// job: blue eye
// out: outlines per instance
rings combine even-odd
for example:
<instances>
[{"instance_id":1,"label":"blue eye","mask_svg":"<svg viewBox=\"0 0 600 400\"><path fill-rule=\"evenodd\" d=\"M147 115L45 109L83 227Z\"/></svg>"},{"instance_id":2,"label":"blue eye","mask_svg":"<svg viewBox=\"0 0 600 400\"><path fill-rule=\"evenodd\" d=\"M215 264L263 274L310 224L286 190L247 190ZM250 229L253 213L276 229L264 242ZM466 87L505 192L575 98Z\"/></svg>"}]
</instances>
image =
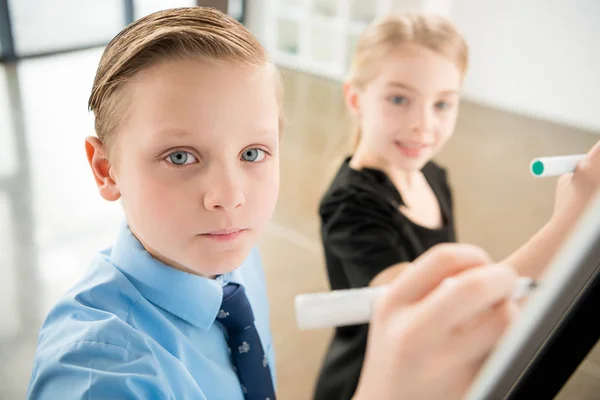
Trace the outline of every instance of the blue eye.
<instances>
[{"instance_id":1,"label":"blue eye","mask_svg":"<svg viewBox=\"0 0 600 400\"><path fill-rule=\"evenodd\" d=\"M404 104L409 100L405 97L403 96L399 96L395 95L397 96L391 96L389 99L390 102L395 105L400 105Z\"/></svg>"},{"instance_id":2,"label":"blue eye","mask_svg":"<svg viewBox=\"0 0 600 400\"><path fill-rule=\"evenodd\" d=\"M436 102L435 107L440 110L444 110L450 108L450 103L443 101L441 101L437 103Z\"/></svg>"},{"instance_id":3,"label":"blue eye","mask_svg":"<svg viewBox=\"0 0 600 400\"><path fill-rule=\"evenodd\" d=\"M181 166L182 165L191 164L197 161L196 157L190 153L185 151L175 151L167 156L167 161L175 165Z\"/></svg>"},{"instance_id":4,"label":"blue eye","mask_svg":"<svg viewBox=\"0 0 600 400\"><path fill-rule=\"evenodd\" d=\"M250 149L245 150L242 154L242 159L245 161L254 163L262 161L266 156L266 152L263 150L256 148L252 148Z\"/></svg>"}]
</instances>

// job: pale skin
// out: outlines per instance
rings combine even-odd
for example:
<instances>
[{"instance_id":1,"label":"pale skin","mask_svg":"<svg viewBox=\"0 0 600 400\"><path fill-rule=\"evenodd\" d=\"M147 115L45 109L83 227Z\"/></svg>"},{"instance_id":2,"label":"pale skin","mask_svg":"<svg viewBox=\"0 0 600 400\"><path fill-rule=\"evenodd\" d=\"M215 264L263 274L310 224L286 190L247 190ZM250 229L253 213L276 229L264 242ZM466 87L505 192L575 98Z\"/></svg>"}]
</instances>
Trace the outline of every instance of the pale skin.
<instances>
[{"instance_id":1,"label":"pale skin","mask_svg":"<svg viewBox=\"0 0 600 400\"><path fill-rule=\"evenodd\" d=\"M252 68L230 63L192 60L167 61L156 67L141 71L128 86L131 99L127 117L118 133L109 158L102 143L95 137L87 138L86 149L101 195L108 201L121 200L131 230L153 256L171 266L195 274L210 277L227 272L239 267L267 224L276 204L279 182L279 148L278 107L272 73L266 68ZM229 240L218 233L240 231L237 237ZM178 166L173 162L185 162Z\"/></svg>"},{"instance_id":2,"label":"pale skin","mask_svg":"<svg viewBox=\"0 0 600 400\"><path fill-rule=\"evenodd\" d=\"M274 211L279 185L279 108L271 68L252 67L232 62L217 62L193 59L175 59L154 65L140 72L125 88L127 106L110 150L96 137L86 138L86 152L100 195L108 201L121 200L130 228L149 253L171 267L210 278L239 267L265 228ZM392 288L376 305L364 367L355 400L370 399L443 398L459 399L515 313L515 305L507 300L516 284L516 273L509 267L492 266L489 258L481 249L463 245L444 245L430 250L391 283ZM441 284L446 278L452 276L451 283Z\"/></svg>"},{"instance_id":3,"label":"pale skin","mask_svg":"<svg viewBox=\"0 0 600 400\"><path fill-rule=\"evenodd\" d=\"M454 131L459 105L459 95L463 78L461 71L451 59L415 44L403 44L375 66L377 73L373 79L359 87L347 82L344 88L347 105L358 121L361 129L361 139L350 163L351 168L358 169L366 167L381 169L388 175L408 205L400 207L399 211L418 224L431 229L439 228L443 223L439 203L421 171L422 167L438 153L451 137ZM531 239L500 263L514 267L520 275L539 278L566 238L600 186L600 142L590 152L575 173L561 177L557 186L555 209L551 218ZM388 267L371 281L370 286L382 285L390 282L407 267L407 262Z\"/></svg>"}]
</instances>

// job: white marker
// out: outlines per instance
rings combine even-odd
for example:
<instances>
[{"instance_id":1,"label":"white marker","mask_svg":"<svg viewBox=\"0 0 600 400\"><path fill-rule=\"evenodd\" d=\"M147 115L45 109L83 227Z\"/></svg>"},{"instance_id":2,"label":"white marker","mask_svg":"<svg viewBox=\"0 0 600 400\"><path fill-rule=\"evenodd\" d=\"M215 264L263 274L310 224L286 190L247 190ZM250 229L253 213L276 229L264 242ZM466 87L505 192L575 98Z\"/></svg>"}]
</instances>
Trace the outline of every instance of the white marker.
<instances>
[{"instance_id":1,"label":"white marker","mask_svg":"<svg viewBox=\"0 0 600 400\"><path fill-rule=\"evenodd\" d=\"M538 177L544 177L561 175L566 173L573 172L579 163L587 156L583 154L581 155L573 155L537 158L531 161L530 166L530 171L533 176Z\"/></svg>"},{"instance_id":2,"label":"white marker","mask_svg":"<svg viewBox=\"0 0 600 400\"><path fill-rule=\"evenodd\" d=\"M354 289L336 290L328 292L301 294L295 297L296 318L298 327L304 330L369 323L371 317L373 300L385 293L388 288L387 286ZM522 277L517 281L517 285L511 298L518 300L529 294L537 285L535 281L528 277Z\"/></svg>"}]
</instances>

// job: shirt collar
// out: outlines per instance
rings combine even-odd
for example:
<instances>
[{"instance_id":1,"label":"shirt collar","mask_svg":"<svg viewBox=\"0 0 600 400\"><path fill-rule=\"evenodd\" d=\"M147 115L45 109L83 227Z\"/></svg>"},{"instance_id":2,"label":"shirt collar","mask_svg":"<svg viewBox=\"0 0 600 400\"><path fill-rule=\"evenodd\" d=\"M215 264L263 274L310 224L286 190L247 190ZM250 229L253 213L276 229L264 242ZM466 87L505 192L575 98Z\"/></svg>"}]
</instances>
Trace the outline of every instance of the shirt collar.
<instances>
[{"instance_id":1,"label":"shirt collar","mask_svg":"<svg viewBox=\"0 0 600 400\"><path fill-rule=\"evenodd\" d=\"M214 322L221 305L223 292L221 287L231 282L240 284L244 283L238 270L217 276L215 280L191 274L171 267L151 256L133 234L125 223L120 231L118 238L111 252L111 260L114 265L125 274L147 300L203 330L208 330Z\"/></svg>"}]
</instances>

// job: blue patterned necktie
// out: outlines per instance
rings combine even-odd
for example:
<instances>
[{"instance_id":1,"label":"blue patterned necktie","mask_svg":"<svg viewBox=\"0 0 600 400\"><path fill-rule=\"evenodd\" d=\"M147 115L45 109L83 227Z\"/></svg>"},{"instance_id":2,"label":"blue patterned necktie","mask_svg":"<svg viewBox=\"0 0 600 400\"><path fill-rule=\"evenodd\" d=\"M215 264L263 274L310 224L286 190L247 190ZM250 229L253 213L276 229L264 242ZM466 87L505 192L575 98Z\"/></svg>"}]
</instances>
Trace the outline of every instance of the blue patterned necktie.
<instances>
[{"instance_id":1,"label":"blue patterned necktie","mask_svg":"<svg viewBox=\"0 0 600 400\"><path fill-rule=\"evenodd\" d=\"M227 329L228 337L228 343L231 350L232 358L237 374L242 385L242 389L246 400L276 400L270 368L257 330L254 323L254 316L243 286L231 283L223 287L223 301L216 319Z\"/></svg>"}]
</instances>

